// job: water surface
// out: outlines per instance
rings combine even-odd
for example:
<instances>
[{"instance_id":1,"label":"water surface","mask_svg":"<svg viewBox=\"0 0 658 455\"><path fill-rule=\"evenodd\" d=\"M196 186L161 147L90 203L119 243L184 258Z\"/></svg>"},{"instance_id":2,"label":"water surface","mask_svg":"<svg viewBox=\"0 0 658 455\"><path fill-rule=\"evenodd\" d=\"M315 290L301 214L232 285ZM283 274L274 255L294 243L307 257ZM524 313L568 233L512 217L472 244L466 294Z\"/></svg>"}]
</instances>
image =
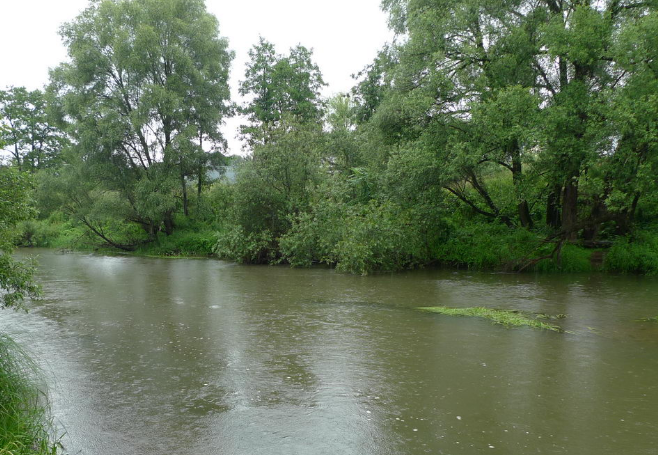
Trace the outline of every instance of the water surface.
<instances>
[{"instance_id":1,"label":"water surface","mask_svg":"<svg viewBox=\"0 0 658 455\"><path fill-rule=\"evenodd\" d=\"M351 276L329 270L241 266L214 260L159 259L58 253L46 250L22 250L18 256L38 253L45 298L33 304L30 314L0 312L0 328L27 345L43 366L67 452L95 455L152 454L292 455L467 454L655 454L658 448L658 323L637 322L640 317L658 316L658 280L628 276L584 275L523 275L424 270L393 275ZM457 318L417 311L415 307L436 305L510 308L533 312L568 315L557 322L572 333L561 334L524 328L510 330L481 319Z\"/></svg>"}]
</instances>

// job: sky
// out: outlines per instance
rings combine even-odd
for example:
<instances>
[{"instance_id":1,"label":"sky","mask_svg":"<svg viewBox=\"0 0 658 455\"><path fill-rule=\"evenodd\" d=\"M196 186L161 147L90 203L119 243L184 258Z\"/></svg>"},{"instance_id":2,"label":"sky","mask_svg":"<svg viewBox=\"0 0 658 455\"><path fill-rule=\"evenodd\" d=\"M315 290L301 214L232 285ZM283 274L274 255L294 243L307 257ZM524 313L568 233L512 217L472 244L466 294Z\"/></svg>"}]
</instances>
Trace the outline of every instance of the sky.
<instances>
[{"instance_id":1,"label":"sky","mask_svg":"<svg viewBox=\"0 0 658 455\"><path fill-rule=\"evenodd\" d=\"M232 100L240 102L237 88L244 75L244 66L248 58L248 51L261 36L273 43L279 53L287 53L290 47L300 44L313 49L314 60L318 65L328 86L323 90L323 97L347 91L355 84L351 76L372 61L385 43L392 40L392 33L387 29L385 13L380 10L380 0L336 0L319 2L306 0L206 0L207 10L219 19L220 35L228 38L230 49L236 53L231 69ZM62 23L73 20L88 4L88 0L0 0L0 44L0 90L11 86L24 86L30 89L42 88L48 81L48 70L66 60L67 55L57 31ZM241 119L228 119L223 131L229 142L229 153L241 154L241 144L235 137Z\"/></svg>"}]
</instances>

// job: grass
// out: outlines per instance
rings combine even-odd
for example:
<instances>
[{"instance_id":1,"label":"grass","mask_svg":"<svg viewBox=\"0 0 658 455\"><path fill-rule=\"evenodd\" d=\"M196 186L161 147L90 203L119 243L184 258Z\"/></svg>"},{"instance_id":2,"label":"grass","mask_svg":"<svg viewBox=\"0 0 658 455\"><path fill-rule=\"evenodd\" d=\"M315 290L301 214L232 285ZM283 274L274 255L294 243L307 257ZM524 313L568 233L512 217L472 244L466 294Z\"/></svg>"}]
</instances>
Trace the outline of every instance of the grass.
<instances>
[{"instance_id":1,"label":"grass","mask_svg":"<svg viewBox=\"0 0 658 455\"><path fill-rule=\"evenodd\" d=\"M477 317L487 319L507 327L515 327L526 326L539 329L560 332L564 331L560 326L547 323L515 310L506 310L481 307L459 308L453 308L442 306L436 307L420 307L419 310L453 316Z\"/></svg>"},{"instance_id":2,"label":"grass","mask_svg":"<svg viewBox=\"0 0 658 455\"><path fill-rule=\"evenodd\" d=\"M0 335L0 455L53 455L58 453L59 444L54 439L46 397L37 384L38 368L11 338L5 335Z\"/></svg>"}]
</instances>

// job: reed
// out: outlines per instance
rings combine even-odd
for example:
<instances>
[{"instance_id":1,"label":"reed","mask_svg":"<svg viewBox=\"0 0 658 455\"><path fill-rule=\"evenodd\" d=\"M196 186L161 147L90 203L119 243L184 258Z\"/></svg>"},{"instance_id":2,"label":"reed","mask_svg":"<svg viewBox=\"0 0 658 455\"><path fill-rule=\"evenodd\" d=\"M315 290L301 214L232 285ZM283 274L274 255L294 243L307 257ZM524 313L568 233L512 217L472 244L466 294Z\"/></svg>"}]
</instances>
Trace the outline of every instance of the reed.
<instances>
[{"instance_id":1,"label":"reed","mask_svg":"<svg viewBox=\"0 0 658 455\"><path fill-rule=\"evenodd\" d=\"M55 455L60 447L59 442L55 440L53 427L49 412L48 401L39 380L39 369L26 353L9 337L5 335L0 335L0 455Z\"/></svg>"}]
</instances>

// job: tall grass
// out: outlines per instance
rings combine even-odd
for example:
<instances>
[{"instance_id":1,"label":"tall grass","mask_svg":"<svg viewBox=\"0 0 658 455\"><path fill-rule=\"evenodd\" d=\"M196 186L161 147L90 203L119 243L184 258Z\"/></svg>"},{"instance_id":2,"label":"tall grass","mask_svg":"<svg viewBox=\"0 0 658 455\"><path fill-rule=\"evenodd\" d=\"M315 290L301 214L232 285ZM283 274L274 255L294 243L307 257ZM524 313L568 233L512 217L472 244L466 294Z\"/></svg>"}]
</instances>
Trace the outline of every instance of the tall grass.
<instances>
[{"instance_id":1,"label":"tall grass","mask_svg":"<svg viewBox=\"0 0 658 455\"><path fill-rule=\"evenodd\" d=\"M623 238L618 240L612 247L606 256L604 264L605 269L609 271L625 273L633 273L651 275L658 275L658 228L637 231L631 238Z\"/></svg>"},{"instance_id":2,"label":"tall grass","mask_svg":"<svg viewBox=\"0 0 658 455\"><path fill-rule=\"evenodd\" d=\"M58 453L59 444L55 441L48 408L46 396L39 386L38 368L25 352L9 337L5 335L0 335L0 455L52 455Z\"/></svg>"}]
</instances>

